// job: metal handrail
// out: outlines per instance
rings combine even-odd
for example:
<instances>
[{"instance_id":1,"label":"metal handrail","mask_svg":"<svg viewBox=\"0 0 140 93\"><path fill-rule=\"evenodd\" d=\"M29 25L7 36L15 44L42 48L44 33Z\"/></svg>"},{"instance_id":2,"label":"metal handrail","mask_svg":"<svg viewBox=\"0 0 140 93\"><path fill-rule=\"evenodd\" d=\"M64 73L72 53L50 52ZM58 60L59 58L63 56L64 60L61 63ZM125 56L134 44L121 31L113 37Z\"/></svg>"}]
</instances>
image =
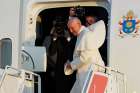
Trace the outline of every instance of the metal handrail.
<instances>
[{"instance_id":1,"label":"metal handrail","mask_svg":"<svg viewBox=\"0 0 140 93\"><path fill-rule=\"evenodd\" d=\"M26 80L33 80L32 76L36 76L38 79L38 83L37 81L38 85L38 93L41 93L41 83L40 85L41 81L41 77L37 74L33 73L33 72L20 69L20 70L10 66L6 66L5 71L4 70L2 78L0 82L0 88L2 86L2 82L3 82L5 77L7 74L11 76L18 77L22 78L23 82ZM9 69L11 69L17 71L15 75L15 73L13 74L14 73L9 73ZM19 92L20 93L23 91L24 87L24 85L20 85L23 86L18 90ZM25 76L30 75L28 76L32 78L29 78Z\"/></svg>"},{"instance_id":2,"label":"metal handrail","mask_svg":"<svg viewBox=\"0 0 140 93\"><path fill-rule=\"evenodd\" d=\"M123 93L127 93L127 82L126 75L123 73L111 67L102 66L102 65L95 63L93 63L93 65L104 69L105 72L104 73L108 75L113 75L111 74L112 72L122 75L124 82L124 89L125 87L124 91L126 91ZM103 72L98 69L97 73L99 70L99 72Z\"/></svg>"}]
</instances>

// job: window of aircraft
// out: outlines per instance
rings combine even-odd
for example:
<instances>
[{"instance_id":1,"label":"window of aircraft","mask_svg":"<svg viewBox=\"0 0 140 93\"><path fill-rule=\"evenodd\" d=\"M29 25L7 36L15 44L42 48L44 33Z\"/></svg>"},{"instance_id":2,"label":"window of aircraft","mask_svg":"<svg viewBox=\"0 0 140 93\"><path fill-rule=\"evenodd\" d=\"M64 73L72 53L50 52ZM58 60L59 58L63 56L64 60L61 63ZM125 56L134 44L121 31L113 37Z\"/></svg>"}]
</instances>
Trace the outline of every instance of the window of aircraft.
<instances>
[{"instance_id":1,"label":"window of aircraft","mask_svg":"<svg viewBox=\"0 0 140 93\"><path fill-rule=\"evenodd\" d=\"M6 38L7 39L4 39L0 40L0 68L5 68L6 65L9 65L10 66L12 62L12 41L11 40Z\"/></svg>"},{"instance_id":2,"label":"window of aircraft","mask_svg":"<svg viewBox=\"0 0 140 93\"><path fill-rule=\"evenodd\" d=\"M68 31L67 26L68 19L70 18L70 11L71 7L64 7L60 8L56 8L46 9L41 12L40 13L37 18L36 27L36 35L35 46L44 46L46 47L47 57L47 71L44 76L43 73L40 73L42 78L46 78L47 75L47 79L46 81L48 85L45 85L44 80L42 83L44 84L41 86L47 86L47 90L46 88L43 89L44 93L47 91L47 93L56 93L56 91L59 93L69 93L69 92L71 89L75 80L75 73L72 75L67 77L63 75L64 70L63 72L64 65L67 60L72 61L73 57L73 53L75 46L76 41L76 37L75 37ZM101 7L80 7L82 6L75 8L76 15L81 21L83 25L86 25L86 22L85 17L90 15L95 17L96 21L103 20L105 23L106 27L106 31L107 31L108 17L108 13L105 8ZM107 65L107 38L104 43L100 49L99 48L102 57L106 65ZM62 88L64 87L61 88L61 85L66 87ZM53 89L54 87L55 85L55 89Z\"/></svg>"}]
</instances>

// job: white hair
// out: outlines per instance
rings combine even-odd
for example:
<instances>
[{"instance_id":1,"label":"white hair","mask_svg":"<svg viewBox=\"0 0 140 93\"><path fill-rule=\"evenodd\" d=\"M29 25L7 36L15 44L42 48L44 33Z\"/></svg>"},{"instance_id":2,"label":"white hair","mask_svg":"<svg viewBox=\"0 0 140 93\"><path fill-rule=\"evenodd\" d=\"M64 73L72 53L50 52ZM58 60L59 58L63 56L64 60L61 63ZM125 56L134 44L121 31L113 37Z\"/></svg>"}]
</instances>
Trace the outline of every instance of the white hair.
<instances>
[{"instance_id":1,"label":"white hair","mask_svg":"<svg viewBox=\"0 0 140 93\"><path fill-rule=\"evenodd\" d=\"M70 19L69 18L68 25L68 26L72 24L74 22L79 23L81 26L81 22L79 18L75 17L74 17Z\"/></svg>"}]
</instances>

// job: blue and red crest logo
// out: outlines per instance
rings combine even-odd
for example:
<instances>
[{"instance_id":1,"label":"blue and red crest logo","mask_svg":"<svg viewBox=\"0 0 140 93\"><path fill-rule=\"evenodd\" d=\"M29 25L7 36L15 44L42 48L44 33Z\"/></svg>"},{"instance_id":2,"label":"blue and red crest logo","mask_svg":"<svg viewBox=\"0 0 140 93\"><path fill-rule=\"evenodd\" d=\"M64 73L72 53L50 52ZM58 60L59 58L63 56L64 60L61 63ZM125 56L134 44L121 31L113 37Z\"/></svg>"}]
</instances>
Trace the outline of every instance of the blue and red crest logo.
<instances>
[{"instance_id":1,"label":"blue and red crest logo","mask_svg":"<svg viewBox=\"0 0 140 93\"><path fill-rule=\"evenodd\" d=\"M122 25L123 25L123 32L129 34L133 32L134 32L134 31L136 27L136 20L125 20Z\"/></svg>"},{"instance_id":2,"label":"blue and red crest logo","mask_svg":"<svg viewBox=\"0 0 140 93\"><path fill-rule=\"evenodd\" d=\"M134 11L129 11L126 16L123 16L119 23L119 28L120 26L119 31L119 36L122 37L129 35L132 35L134 37L138 35L139 26L138 25L140 22L140 20L137 19L137 16L136 18L133 12Z\"/></svg>"}]
</instances>

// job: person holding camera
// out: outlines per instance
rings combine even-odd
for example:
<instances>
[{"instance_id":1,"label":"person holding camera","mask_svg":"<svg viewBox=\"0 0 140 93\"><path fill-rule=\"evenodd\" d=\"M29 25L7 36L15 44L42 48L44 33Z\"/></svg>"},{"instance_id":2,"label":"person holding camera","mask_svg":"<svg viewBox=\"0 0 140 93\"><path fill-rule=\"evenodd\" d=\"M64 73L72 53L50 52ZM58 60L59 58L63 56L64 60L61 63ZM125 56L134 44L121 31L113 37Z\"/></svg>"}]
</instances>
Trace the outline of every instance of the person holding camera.
<instances>
[{"instance_id":1,"label":"person holding camera","mask_svg":"<svg viewBox=\"0 0 140 93\"><path fill-rule=\"evenodd\" d=\"M76 17L75 8L73 7L72 6L69 10L69 18L67 19L72 19L70 18Z\"/></svg>"}]
</instances>

